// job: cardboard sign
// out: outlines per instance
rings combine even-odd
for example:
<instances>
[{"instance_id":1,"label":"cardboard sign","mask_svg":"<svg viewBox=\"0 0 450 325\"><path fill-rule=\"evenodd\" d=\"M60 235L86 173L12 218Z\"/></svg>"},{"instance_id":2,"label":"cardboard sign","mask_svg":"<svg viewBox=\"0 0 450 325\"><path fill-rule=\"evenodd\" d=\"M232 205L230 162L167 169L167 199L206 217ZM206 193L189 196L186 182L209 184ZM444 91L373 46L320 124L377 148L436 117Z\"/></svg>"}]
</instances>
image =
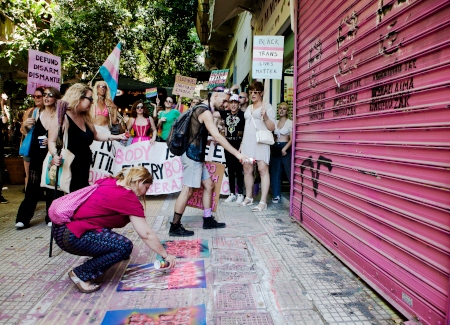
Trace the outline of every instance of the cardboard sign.
<instances>
[{"instance_id":1,"label":"cardboard sign","mask_svg":"<svg viewBox=\"0 0 450 325\"><path fill-rule=\"evenodd\" d=\"M147 98L156 97L158 95L157 88L158 87L153 87L155 88L149 88L145 90L146 99Z\"/></svg>"},{"instance_id":2,"label":"cardboard sign","mask_svg":"<svg viewBox=\"0 0 450 325\"><path fill-rule=\"evenodd\" d=\"M225 166L220 163L210 162L205 162L206 167L207 167L212 180L215 184L215 188L212 194L212 211L216 211L220 194L220 190L224 173ZM200 209L204 210L203 203L203 187L198 189L194 189L193 193L187 204L189 206Z\"/></svg>"},{"instance_id":3,"label":"cardboard sign","mask_svg":"<svg viewBox=\"0 0 450 325\"><path fill-rule=\"evenodd\" d=\"M197 83L197 79L183 76L177 74L175 78L175 82L172 94L177 95L179 95L183 97L191 98L194 96L195 88Z\"/></svg>"},{"instance_id":4,"label":"cardboard sign","mask_svg":"<svg viewBox=\"0 0 450 325\"><path fill-rule=\"evenodd\" d=\"M229 183L228 172L225 156L225 149L221 146L219 144L215 145L213 144L209 144L211 145L206 146L205 155L205 161L208 161L220 163L224 165L225 169L224 175L222 180L220 192L221 195L229 195L230 193Z\"/></svg>"},{"instance_id":5,"label":"cardboard sign","mask_svg":"<svg viewBox=\"0 0 450 325\"><path fill-rule=\"evenodd\" d=\"M255 79L282 79L283 67L284 37L285 36L254 36L253 49L252 76Z\"/></svg>"},{"instance_id":6,"label":"cardboard sign","mask_svg":"<svg viewBox=\"0 0 450 325\"><path fill-rule=\"evenodd\" d=\"M211 71L210 77L208 85L208 89L213 89L216 87L221 86L225 86L229 70L230 69L226 69L222 70L215 70Z\"/></svg>"},{"instance_id":7,"label":"cardboard sign","mask_svg":"<svg viewBox=\"0 0 450 325\"><path fill-rule=\"evenodd\" d=\"M34 50L29 49L28 52L29 59L28 66L27 91L27 94L34 94L35 89L40 86L45 87L54 87L60 90L61 80L61 58L57 56L50 54Z\"/></svg>"}]
</instances>

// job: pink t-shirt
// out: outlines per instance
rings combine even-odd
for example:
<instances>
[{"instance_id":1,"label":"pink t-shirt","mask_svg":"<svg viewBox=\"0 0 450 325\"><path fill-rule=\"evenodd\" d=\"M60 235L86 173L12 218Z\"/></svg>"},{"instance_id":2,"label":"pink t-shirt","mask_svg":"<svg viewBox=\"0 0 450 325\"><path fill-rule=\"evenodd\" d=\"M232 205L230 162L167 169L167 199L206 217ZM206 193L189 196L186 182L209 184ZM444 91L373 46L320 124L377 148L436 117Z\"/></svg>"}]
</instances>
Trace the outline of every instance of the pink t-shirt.
<instances>
[{"instance_id":1,"label":"pink t-shirt","mask_svg":"<svg viewBox=\"0 0 450 325\"><path fill-rule=\"evenodd\" d=\"M95 182L100 185L91 195L75 212L72 221L66 224L67 228L78 238L87 231L96 230L99 232L104 228L110 229L123 227L130 222L129 217L131 215L145 218L144 209L138 198L134 192L116 184L117 179L111 178L104 178Z\"/></svg>"}]
</instances>

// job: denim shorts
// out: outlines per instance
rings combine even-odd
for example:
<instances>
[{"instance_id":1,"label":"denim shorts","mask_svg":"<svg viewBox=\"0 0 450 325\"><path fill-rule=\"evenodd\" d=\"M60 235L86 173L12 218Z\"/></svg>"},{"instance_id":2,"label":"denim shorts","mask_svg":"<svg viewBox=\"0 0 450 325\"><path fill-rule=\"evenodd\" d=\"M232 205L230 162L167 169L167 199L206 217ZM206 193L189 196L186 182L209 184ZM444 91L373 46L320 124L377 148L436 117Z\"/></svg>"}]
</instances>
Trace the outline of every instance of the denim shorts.
<instances>
[{"instance_id":1,"label":"denim shorts","mask_svg":"<svg viewBox=\"0 0 450 325\"><path fill-rule=\"evenodd\" d=\"M195 161L187 157L185 152L181 157L182 162L183 166L183 185L187 186L191 188L201 188L201 182L211 177L204 163Z\"/></svg>"}]
</instances>

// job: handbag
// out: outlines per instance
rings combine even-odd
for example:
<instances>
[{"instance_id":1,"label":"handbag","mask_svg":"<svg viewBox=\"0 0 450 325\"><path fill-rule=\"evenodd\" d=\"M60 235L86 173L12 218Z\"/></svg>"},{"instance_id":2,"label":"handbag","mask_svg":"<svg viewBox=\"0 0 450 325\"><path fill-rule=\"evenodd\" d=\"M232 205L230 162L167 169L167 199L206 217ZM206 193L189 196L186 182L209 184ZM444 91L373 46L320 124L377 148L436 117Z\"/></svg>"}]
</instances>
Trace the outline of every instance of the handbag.
<instances>
[{"instance_id":1,"label":"handbag","mask_svg":"<svg viewBox=\"0 0 450 325\"><path fill-rule=\"evenodd\" d=\"M31 144L33 136L34 125L33 125L28 132L23 140L19 150L19 154L22 156L28 157L30 152ZM32 115L36 120L37 121L38 116L39 118L38 111L39 113L39 108L35 108Z\"/></svg>"},{"instance_id":2,"label":"handbag","mask_svg":"<svg viewBox=\"0 0 450 325\"><path fill-rule=\"evenodd\" d=\"M257 143L265 144L269 145L273 145L275 141L274 140L272 131L266 130L258 130L258 129L254 120L252 112L250 111L251 113L251 117L256 130L256 139Z\"/></svg>"},{"instance_id":3,"label":"handbag","mask_svg":"<svg viewBox=\"0 0 450 325\"><path fill-rule=\"evenodd\" d=\"M56 177L58 173L58 180L57 189L66 193L70 193L70 185L72 177L71 168L71 164L74 160L75 156L71 151L67 149L68 139L68 127L66 127L64 131L63 142L63 148L61 151L61 157L62 157L60 166L58 167L52 164L53 156L48 152L44 160L43 165L41 177L41 182L40 186L51 189L55 189L56 181Z\"/></svg>"}]
</instances>

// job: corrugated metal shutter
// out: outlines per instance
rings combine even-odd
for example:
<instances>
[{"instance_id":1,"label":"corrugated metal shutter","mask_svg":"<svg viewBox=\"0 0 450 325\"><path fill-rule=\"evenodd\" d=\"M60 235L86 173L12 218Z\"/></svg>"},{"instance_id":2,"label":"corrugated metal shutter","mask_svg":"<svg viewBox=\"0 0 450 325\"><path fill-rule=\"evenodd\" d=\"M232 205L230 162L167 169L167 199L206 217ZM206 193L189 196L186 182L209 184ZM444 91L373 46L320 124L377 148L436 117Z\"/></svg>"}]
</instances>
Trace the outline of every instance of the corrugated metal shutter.
<instances>
[{"instance_id":1,"label":"corrugated metal shutter","mask_svg":"<svg viewBox=\"0 0 450 325\"><path fill-rule=\"evenodd\" d=\"M450 2L443 0L382 0L370 1L300 0L297 36L297 70L294 190L291 203L293 216L304 226L400 310L410 315L416 315L424 324L445 324L449 308L450 234L450 171Z\"/></svg>"}]
</instances>

